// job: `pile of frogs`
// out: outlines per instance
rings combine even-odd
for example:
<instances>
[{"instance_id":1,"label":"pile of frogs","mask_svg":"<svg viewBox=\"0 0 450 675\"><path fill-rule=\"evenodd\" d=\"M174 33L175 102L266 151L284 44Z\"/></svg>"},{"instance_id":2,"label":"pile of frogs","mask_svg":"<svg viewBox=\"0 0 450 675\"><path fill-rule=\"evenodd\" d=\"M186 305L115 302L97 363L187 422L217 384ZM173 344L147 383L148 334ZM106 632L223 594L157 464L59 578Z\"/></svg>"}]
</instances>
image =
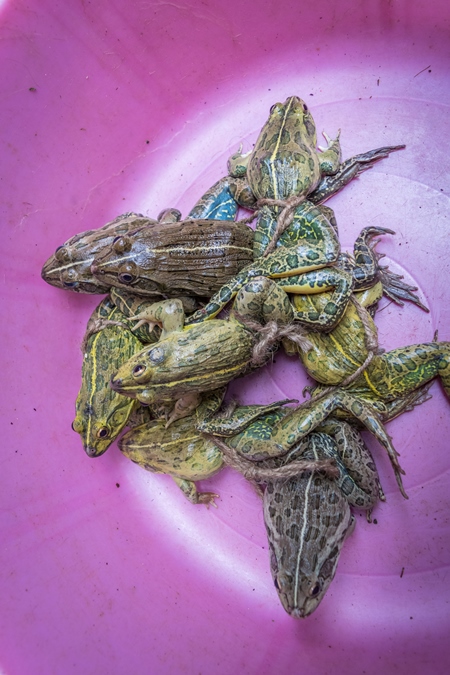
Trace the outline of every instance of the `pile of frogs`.
<instances>
[{"instance_id":1,"label":"pile of frogs","mask_svg":"<svg viewBox=\"0 0 450 675\"><path fill-rule=\"evenodd\" d=\"M259 488L270 547L272 577L283 607L292 617L307 617L319 605L335 574L342 545L356 523L350 507L371 511L384 496L375 463L359 431L371 431L388 453L401 492L406 498L398 456L384 423L426 400L431 380L438 375L450 395L450 343L432 341L385 352L378 343L375 321L378 300L384 295L401 305L408 300L427 312L412 288L379 262L378 235L395 234L386 228L365 227L356 239L352 254L341 251L334 212L324 202L372 165L403 146L378 148L341 162L339 136L318 149L314 120L304 101L294 96L274 105L251 153L231 156L227 173L198 200L184 221L176 209L165 209L156 220L134 213L123 214L100 229L77 234L56 250L43 267L42 276L47 283L76 292L107 294L90 317L83 343L82 381L73 424L89 457L101 456L127 425L130 429L119 439L120 452L150 472L169 474L193 504L213 504L217 494L199 491L195 482L216 474L226 462ZM279 347L299 360L316 383L303 403L286 399L268 405L223 403L228 383L270 363ZM237 222L239 207L252 214Z\"/></svg>"}]
</instances>

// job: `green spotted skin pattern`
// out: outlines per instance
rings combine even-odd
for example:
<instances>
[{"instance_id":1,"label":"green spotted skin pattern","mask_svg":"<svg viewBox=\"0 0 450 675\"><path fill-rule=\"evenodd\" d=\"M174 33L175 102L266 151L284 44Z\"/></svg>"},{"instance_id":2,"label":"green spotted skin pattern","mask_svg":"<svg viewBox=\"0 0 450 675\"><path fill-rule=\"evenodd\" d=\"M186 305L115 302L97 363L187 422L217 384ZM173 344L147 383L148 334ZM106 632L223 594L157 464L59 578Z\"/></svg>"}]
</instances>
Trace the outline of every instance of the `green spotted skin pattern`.
<instances>
[{"instance_id":1,"label":"green spotted skin pattern","mask_svg":"<svg viewBox=\"0 0 450 675\"><path fill-rule=\"evenodd\" d=\"M287 279L299 274L326 267L334 256L323 251L319 245L314 245L307 242L298 242L298 244L289 248L279 248L263 259L259 259L242 270L236 277L226 284L213 296L208 304L203 309L199 310L186 320L187 325L215 317L247 282L257 277L265 277L275 279Z\"/></svg>"},{"instance_id":2,"label":"green spotted skin pattern","mask_svg":"<svg viewBox=\"0 0 450 675\"><path fill-rule=\"evenodd\" d=\"M306 618L318 607L335 575L341 549L346 538L354 529L354 520L347 500L336 481L317 473L306 472L299 476L269 483L264 491L263 504L264 519L269 542L271 572L281 603L288 614L295 618ZM328 448L329 452L336 452L335 444L328 435L313 433L305 439L300 449L300 457L306 459L319 459L324 456L323 449Z\"/></svg>"},{"instance_id":3,"label":"green spotted skin pattern","mask_svg":"<svg viewBox=\"0 0 450 675\"><path fill-rule=\"evenodd\" d=\"M407 394L430 381L438 375L448 396L450 397L450 342L431 342L413 345L393 350L384 354L375 356L364 373L350 385L349 390L353 394L370 401L379 399L390 401Z\"/></svg>"},{"instance_id":4,"label":"green spotted skin pattern","mask_svg":"<svg viewBox=\"0 0 450 675\"><path fill-rule=\"evenodd\" d=\"M134 334L124 326L115 326L111 325L90 336L83 355L82 376L82 383L76 402L76 415L72 427L81 437L86 454L92 458L103 454L120 433L126 424L130 415L136 407L136 402L122 396L111 389L109 383L111 376L123 361L129 358L142 348L142 344ZM105 298L93 312L88 326L95 320L101 319L124 322L125 318L109 298Z\"/></svg>"},{"instance_id":5,"label":"green spotted skin pattern","mask_svg":"<svg viewBox=\"0 0 450 675\"><path fill-rule=\"evenodd\" d=\"M338 138L322 154L316 149L317 141L315 122L305 102L297 96L290 96L283 104L277 103L271 107L269 118L263 127L248 161L247 176L254 195L259 199L271 198L284 200L294 195L306 195L315 189L323 175L336 173L340 163L340 147Z\"/></svg>"},{"instance_id":6,"label":"green spotted skin pattern","mask_svg":"<svg viewBox=\"0 0 450 675\"><path fill-rule=\"evenodd\" d=\"M280 236L277 242L277 246L289 247L294 245L300 240L307 241L313 244L320 244L325 252L337 258L340 248L338 237L337 225L334 213L328 206L316 206L307 201L296 208L292 223ZM272 239L277 225L277 220L268 206L262 206L258 214L258 219L254 239L254 259L261 257Z\"/></svg>"}]
</instances>

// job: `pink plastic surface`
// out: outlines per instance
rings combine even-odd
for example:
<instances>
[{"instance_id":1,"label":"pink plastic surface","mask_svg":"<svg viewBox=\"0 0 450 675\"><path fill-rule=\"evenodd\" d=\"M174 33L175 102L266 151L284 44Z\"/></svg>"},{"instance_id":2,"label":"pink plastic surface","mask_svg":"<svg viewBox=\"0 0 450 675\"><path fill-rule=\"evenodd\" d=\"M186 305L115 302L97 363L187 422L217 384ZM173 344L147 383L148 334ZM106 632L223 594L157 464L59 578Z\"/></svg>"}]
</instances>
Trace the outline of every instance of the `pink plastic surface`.
<instances>
[{"instance_id":1,"label":"pink plastic surface","mask_svg":"<svg viewBox=\"0 0 450 675\"><path fill-rule=\"evenodd\" d=\"M226 171L226 158L242 143L249 150L273 103L295 93L308 101L319 129L334 135L340 127L344 158L377 146L406 142L407 148L383 161L328 203L335 209L344 247L350 247L363 225L386 226L397 231L378 245L394 269L416 284L432 311L427 315L413 305L402 309L385 302L377 320L381 345L387 349L430 339L437 328L441 339L450 339L449 292L449 1L281 1L277 0L158 2L47 0L11 0L0 4L2 83L2 328L2 453L0 597L0 671L8 675L121 673L353 673L449 673L450 592L449 458L449 406L439 382L432 385L433 400L388 425L404 467L409 502L400 497L385 453L370 439L388 499L374 514L379 523L369 525L359 516L355 533L346 543L335 580L317 612L303 622L285 615L272 584L260 501L243 478L228 469L203 485L220 493L218 510L190 505L169 477L150 475L124 458L115 445L101 459L89 460L71 426L80 378L81 357L79 346L89 314L99 299L53 289L40 280L40 267L53 250L75 232L98 227L129 209L156 216L164 206L179 207L185 215L201 193ZM280 355L273 366L233 385L243 402L262 402L300 394L306 380L296 361Z\"/></svg>"}]
</instances>

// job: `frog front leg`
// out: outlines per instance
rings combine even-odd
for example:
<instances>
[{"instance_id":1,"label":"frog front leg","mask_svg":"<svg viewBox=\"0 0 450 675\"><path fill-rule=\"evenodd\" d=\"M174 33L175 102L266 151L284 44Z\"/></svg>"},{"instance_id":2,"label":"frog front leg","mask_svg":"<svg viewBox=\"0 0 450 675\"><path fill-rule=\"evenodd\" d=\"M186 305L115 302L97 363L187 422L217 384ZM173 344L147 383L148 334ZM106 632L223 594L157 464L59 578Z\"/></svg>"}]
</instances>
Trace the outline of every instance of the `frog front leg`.
<instances>
[{"instance_id":1,"label":"frog front leg","mask_svg":"<svg viewBox=\"0 0 450 675\"><path fill-rule=\"evenodd\" d=\"M324 424L318 427L318 431L322 430L332 434L335 442L339 460L345 466L345 472L341 470L338 481L340 488L350 504L357 508L371 510L378 500L385 501L385 496L381 486L377 469L371 454L359 431L346 422L329 418ZM322 454L326 455L325 449Z\"/></svg>"},{"instance_id":2,"label":"frog front leg","mask_svg":"<svg viewBox=\"0 0 450 675\"><path fill-rule=\"evenodd\" d=\"M225 176L208 189L197 202L188 214L188 218L199 219L209 219L231 221L235 220L238 208L238 204L234 195L236 194L236 181L231 177ZM234 194L231 192L234 187Z\"/></svg>"},{"instance_id":3,"label":"frog front leg","mask_svg":"<svg viewBox=\"0 0 450 675\"><path fill-rule=\"evenodd\" d=\"M308 200L315 204L321 204L332 196L336 194L355 178L365 171L372 168L375 163L389 156L390 153L405 148L405 144L395 146L387 146L375 149L356 155L341 163L338 170L335 174L328 176L324 176L315 190L308 195Z\"/></svg>"},{"instance_id":4,"label":"frog front leg","mask_svg":"<svg viewBox=\"0 0 450 675\"><path fill-rule=\"evenodd\" d=\"M211 505L217 508L217 505L214 500L220 496L216 493L210 492L199 492L195 483L195 482L173 476L171 477L181 490L186 498L193 504L205 504L207 508Z\"/></svg>"},{"instance_id":5,"label":"frog front leg","mask_svg":"<svg viewBox=\"0 0 450 675\"><path fill-rule=\"evenodd\" d=\"M137 314L130 317L130 320L139 322L134 327L135 330L144 325L148 325L148 330L152 331L155 326L161 327L161 340L172 332L180 330L184 327L185 319L185 315L182 302L178 299L172 299L153 303L143 309Z\"/></svg>"},{"instance_id":6,"label":"frog front leg","mask_svg":"<svg viewBox=\"0 0 450 675\"><path fill-rule=\"evenodd\" d=\"M335 174L339 169L341 157L340 136L340 129L336 137L333 141L324 131L323 135L327 143L326 149L318 146L321 153L319 156L319 163L321 174L322 176Z\"/></svg>"}]
</instances>

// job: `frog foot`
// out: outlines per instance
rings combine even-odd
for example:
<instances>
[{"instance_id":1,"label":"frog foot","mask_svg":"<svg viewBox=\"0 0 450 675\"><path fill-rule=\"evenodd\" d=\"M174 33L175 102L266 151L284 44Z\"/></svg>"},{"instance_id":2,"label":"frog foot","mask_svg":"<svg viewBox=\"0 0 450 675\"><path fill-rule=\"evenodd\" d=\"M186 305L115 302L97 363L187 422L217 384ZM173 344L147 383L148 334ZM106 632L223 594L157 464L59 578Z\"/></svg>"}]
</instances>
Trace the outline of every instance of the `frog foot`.
<instances>
[{"instance_id":1,"label":"frog foot","mask_svg":"<svg viewBox=\"0 0 450 675\"><path fill-rule=\"evenodd\" d=\"M326 152L329 148L333 146L333 144L339 143L341 131L341 129L339 129L337 135L335 139L331 139L331 137L324 131L323 130L322 134L325 139L327 143L327 146L325 147L318 145L318 149L322 152Z\"/></svg>"},{"instance_id":2,"label":"frog foot","mask_svg":"<svg viewBox=\"0 0 450 675\"><path fill-rule=\"evenodd\" d=\"M189 416L197 408L201 401L201 394L197 392L192 392L187 394L186 394L177 400L173 409L166 423L165 427L166 429L176 420Z\"/></svg>"},{"instance_id":3,"label":"frog foot","mask_svg":"<svg viewBox=\"0 0 450 675\"><path fill-rule=\"evenodd\" d=\"M215 499L221 497L217 493L209 492L201 492L197 494L197 504L204 504L208 510L211 505L215 508L218 508L218 506L215 502Z\"/></svg>"},{"instance_id":4,"label":"frog foot","mask_svg":"<svg viewBox=\"0 0 450 675\"><path fill-rule=\"evenodd\" d=\"M153 321L147 316L146 310L134 316L130 316L130 321L137 321L138 323L133 326L132 331L133 332L137 331L141 326L147 326L149 334L157 325L160 329L162 326L161 322Z\"/></svg>"},{"instance_id":5,"label":"frog foot","mask_svg":"<svg viewBox=\"0 0 450 675\"><path fill-rule=\"evenodd\" d=\"M430 311L428 307L422 303L417 295L413 292L419 289L402 281L404 275L399 275L391 271L388 266L378 266L378 270L377 275L383 286L383 294L392 300L398 305L403 306L405 301L411 301L427 313ZM379 254L378 259L384 256L383 254Z\"/></svg>"},{"instance_id":6,"label":"frog foot","mask_svg":"<svg viewBox=\"0 0 450 675\"><path fill-rule=\"evenodd\" d=\"M374 237L385 234L396 234L393 230L381 227L372 227L370 226L362 229L355 242L354 247L354 257L356 265L353 272L356 288L362 287L363 288L376 280L379 267L378 260L385 255L378 253L375 249L380 240L374 240Z\"/></svg>"}]
</instances>

